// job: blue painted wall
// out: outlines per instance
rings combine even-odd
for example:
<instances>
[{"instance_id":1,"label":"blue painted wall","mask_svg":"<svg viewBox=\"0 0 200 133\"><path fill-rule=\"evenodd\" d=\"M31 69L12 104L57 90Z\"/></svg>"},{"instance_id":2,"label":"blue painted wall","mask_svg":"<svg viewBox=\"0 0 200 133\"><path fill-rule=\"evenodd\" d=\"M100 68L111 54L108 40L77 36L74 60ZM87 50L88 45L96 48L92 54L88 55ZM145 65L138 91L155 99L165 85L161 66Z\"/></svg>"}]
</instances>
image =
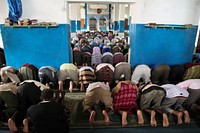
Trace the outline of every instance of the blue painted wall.
<instances>
[{"instance_id":1,"label":"blue painted wall","mask_svg":"<svg viewBox=\"0 0 200 133\"><path fill-rule=\"evenodd\" d=\"M103 32L107 31L106 26L100 26L100 31L105 31Z\"/></svg>"},{"instance_id":2,"label":"blue painted wall","mask_svg":"<svg viewBox=\"0 0 200 133\"><path fill-rule=\"evenodd\" d=\"M70 20L71 30L72 33L76 33L76 27L77 29L76 20Z\"/></svg>"},{"instance_id":3,"label":"blue painted wall","mask_svg":"<svg viewBox=\"0 0 200 133\"><path fill-rule=\"evenodd\" d=\"M129 26L128 26L123 29L125 30L129 30Z\"/></svg>"},{"instance_id":4,"label":"blue painted wall","mask_svg":"<svg viewBox=\"0 0 200 133\"><path fill-rule=\"evenodd\" d=\"M151 28L147 28L142 24L131 24L129 28L130 34L130 45L131 49L130 60L131 66L134 66L140 64L154 65L155 64L162 64L162 63L170 65L179 64L183 64L191 61L194 48L195 41L197 29L197 26L187 29L177 29Z\"/></svg>"},{"instance_id":5,"label":"blue painted wall","mask_svg":"<svg viewBox=\"0 0 200 133\"><path fill-rule=\"evenodd\" d=\"M4 45L4 49L6 58L7 65L12 66L18 68L24 64L27 63L34 64L38 69L39 67L49 65L55 67L59 70L60 65L64 63L67 63L72 61L71 56L70 35L70 26L67 24L62 24L55 28L22 28L2 27L2 28L1 32Z\"/></svg>"},{"instance_id":6,"label":"blue painted wall","mask_svg":"<svg viewBox=\"0 0 200 133\"><path fill-rule=\"evenodd\" d=\"M80 20L77 20L77 29L76 27L77 30L81 30L81 24Z\"/></svg>"},{"instance_id":7,"label":"blue painted wall","mask_svg":"<svg viewBox=\"0 0 200 133\"><path fill-rule=\"evenodd\" d=\"M70 29L70 25L64 24L59 26L56 28L19 28L3 27L0 24L2 37L4 45L5 53L6 57L7 65L13 66L17 68L26 63L34 64L36 67L40 68L41 66L50 65L55 67L59 70L60 65L64 63L72 62L71 54L70 41L70 35L69 37ZM142 24L131 24L129 28L130 28L130 49L131 47L130 56L130 63L132 67L139 64L145 64L149 65L160 64L170 64L168 65L183 64L189 62L192 60L193 51L194 47L197 29L197 26L193 27L194 28L182 29L147 28Z\"/></svg>"},{"instance_id":8,"label":"blue painted wall","mask_svg":"<svg viewBox=\"0 0 200 133\"><path fill-rule=\"evenodd\" d=\"M114 30L118 30L119 29L119 25L118 21L114 21Z\"/></svg>"},{"instance_id":9,"label":"blue painted wall","mask_svg":"<svg viewBox=\"0 0 200 133\"><path fill-rule=\"evenodd\" d=\"M2 24L0 24L0 30L1 30L4 25ZM0 32L1 32L2 31L0 31Z\"/></svg>"},{"instance_id":10,"label":"blue painted wall","mask_svg":"<svg viewBox=\"0 0 200 133\"><path fill-rule=\"evenodd\" d=\"M119 23L119 32L124 32L124 24L125 24L124 20L120 20Z\"/></svg>"}]
</instances>

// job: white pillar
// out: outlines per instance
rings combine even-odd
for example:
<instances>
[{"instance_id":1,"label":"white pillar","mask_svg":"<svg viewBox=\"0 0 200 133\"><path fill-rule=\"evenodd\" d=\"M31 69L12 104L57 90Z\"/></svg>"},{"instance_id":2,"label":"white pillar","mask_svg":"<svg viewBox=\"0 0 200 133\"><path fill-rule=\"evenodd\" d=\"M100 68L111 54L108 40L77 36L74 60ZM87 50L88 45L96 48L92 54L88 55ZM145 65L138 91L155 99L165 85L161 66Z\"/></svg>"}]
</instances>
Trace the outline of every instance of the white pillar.
<instances>
[{"instance_id":1,"label":"white pillar","mask_svg":"<svg viewBox=\"0 0 200 133\"><path fill-rule=\"evenodd\" d=\"M77 28L76 26L76 32L79 33L80 33L81 29L80 18L81 20L81 15L80 11L81 11L80 3L78 3L77 2L76 7L77 13L76 11L77 15L76 13L76 18L77 26L76 24Z\"/></svg>"},{"instance_id":2,"label":"white pillar","mask_svg":"<svg viewBox=\"0 0 200 133\"><path fill-rule=\"evenodd\" d=\"M120 4L119 7L119 35L120 37L124 37L124 19L125 9L125 5L124 4Z\"/></svg>"},{"instance_id":3,"label":"white pillar","mask_svg":"<svg viewBox=\"0 0 200 133\"><path fill-rule=\"evenodd\" d=\"M4 47L3 44L1 32L1 29L0 32L0 48L3 48Z\"/></svg>"},{"instance_id":4,"label":"white pillar","mask_svg":"<svg viewBox=\"0 0 200 133\"><path fill-rule=\"evenodd\" d=\"M118 23L119 19L119 4L115 4L113 5L114 9L114 15L113 15L114 17L113 21L114 19L114 32L115 34L118 33L119 25L119 21Z\"/></svg>"},{"instance_id":5,"label":"white pillar","mask_svg":"<svg viewBox=\"0 0 200 133\"><path fill-rule=\"evenodd\" d=\"M75 37L76 36L77 24L76 19L77 21L77 8L76 4L70 4L70 24L71 28L70 26L71 32L71 37Z\"/></svg>"},{"instance_id":6,"label":"white pillar","mask_svg":"<svg viewBox=\"0 0 200 133\"><path fill-rule=\"evenodd\" d=\"M115 13L114 4L111 4L111 18L110 23L112 23L112 28L110 28L114 30L114 25L115 17Z\"/></svg>"},{"instance_id":7,"label":"white pillar","mask_svg":"<svg viewBox=\"0 0 200 133\"><path fill-rule=\"evenodd\" d=\"M198 42L199 41L200 41L199 37L200 35L199 36L200 32L200 19L199 17L199 21L197 33L195 44L195 51L196 53L196 49Z\"/></svg>"},{"instance_id":8,"label":"white pillar","mask_svg":"<svg viewBox=\"0 0 200 133\"><path fill-rule=\"evenodd\" d=\"M66 2L66 8L65 6L66 10L66 23L69 24L70 24L69 16L70 18L69 9L69 4L70 3Z\"/></svg>"},{"instance_id":9,"label":"white pillar","mask_svg":"<svg viewBox=\"0 0 200 133\"><path fill-rule=\"evenodd\" d=\"M70 20L76 20L77 18L77 5L73 3L74 4L70 4Z\"/></svg>"},{"instance_id":10,"label":"white pillar","mask_svg":"<svg viewBox=\"0 0 200 133\"><path fill-rule=\"evenodd\" d=\"M119 20L124 20L125 9L125 5L124 4L120 4L119 7Z\"/></svg>"}]
</instances>

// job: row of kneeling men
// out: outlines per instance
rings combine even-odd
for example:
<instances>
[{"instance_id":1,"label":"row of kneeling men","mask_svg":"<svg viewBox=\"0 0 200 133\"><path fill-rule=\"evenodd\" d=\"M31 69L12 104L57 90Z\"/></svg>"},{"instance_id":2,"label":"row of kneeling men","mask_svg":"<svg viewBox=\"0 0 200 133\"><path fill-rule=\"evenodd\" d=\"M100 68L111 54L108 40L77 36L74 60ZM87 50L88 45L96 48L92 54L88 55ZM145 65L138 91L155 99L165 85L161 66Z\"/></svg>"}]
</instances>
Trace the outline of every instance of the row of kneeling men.
<instances>
[{"instance_id":1,"label":"row of kneeling men","mask_svg":"<svg viewBox=\"0 0 200 133\"><path fill-rule=\"evenodd\" d=\"M104 82L93 82L88 85L86 89L85 97L83 103L83 110L90 113L89 124L92 125L95 123L95 119L96 111L94 110L94 106L99 106L102 110L102 115L104 116L106 125L110 124L109 113L110 110L114 110L118 113L122 114L122 126L127 126L127 116L132 113L136 111L138 118L138 124L144 124L144 120L143 118L142 111L148 112L151 116L150 121L151 126L157 126L156 113L160 113L163 118L163 126L166 127L169 125L168 114L172 114L177 116L177 124L182 124L184 119L184 123L190 123L190 117L188 111L195 110L200 110L200 79L190 79L181 82L177 84L167 84L161 85L154 84L150 81L140 81L136 84L129 80L123 80L118 82L115 87L111 90L109 85ZM62 126L58 129L62 129L68 125L67 117L68 109L64 107L62 103L65 95L64 91L61 92L61 99L58 90L55 95L56 101L52 100L54 95L51 89L40 82L33 80L26 80L18 85L12 82L8 83L3 83L0 85L1 113L1 121L8 121L9 128L13 131L17 131L17 128L22 122L24 119L24 131L27 131L27 124L30 118L33 125L36 130L45 129L40 126L41 122L46 122L48 128L50 123L56 125L50 125L53 127ZM62 121L60 125L60 120ZM46 90L50 90L46 92Z\"/></svg>"}]
</instances>

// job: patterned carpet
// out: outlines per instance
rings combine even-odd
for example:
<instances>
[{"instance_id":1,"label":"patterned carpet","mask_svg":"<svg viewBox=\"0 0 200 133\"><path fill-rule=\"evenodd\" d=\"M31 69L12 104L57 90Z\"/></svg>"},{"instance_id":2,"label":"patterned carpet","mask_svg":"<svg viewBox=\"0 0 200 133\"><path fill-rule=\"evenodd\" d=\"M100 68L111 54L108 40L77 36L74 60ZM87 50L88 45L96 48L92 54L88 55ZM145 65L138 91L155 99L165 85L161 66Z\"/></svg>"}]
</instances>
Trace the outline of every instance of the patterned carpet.
<instances>
[{"instance_id":1,"label":"patterned carpet","mask_svg":"<svg viewBox=\"0 0 200 133\"><path fill-rule=\"evenodd\" d=\"M141 133L149 132L160 133L200 133L200 116L199 112L190 114L191 118L191 124L187 125L188 124L176 125L176 120L171 116L169 116L169 118L170 126L166 128L162 127L162 120L161 116L157 115L156 118L158 123L156 128L151 127L149 124L149 115L144 113L143 114L145 121L145 125L141 126L137 124L137 116L133 115L128 116L128 124L127 126L122 128L121 125L121 115L115 113L111 111L109 114L110 120L110 125L106 126L104 123L103 117L102 117L101 113L97 111L97 113L94 126L90 126L88 122L89 114L83 112L82 104L85 94L84 92L77 92L69 93L67 92L65 96L65 102L66 106L70 109L71 114L70 115L70 133L122 133L134 133L132 132ZM10 133L8 129L8 127L4 126L5 127L0 127L0 133Z\"/></svg>"},{"instance_id":2,"label":"patterned carpet","mask_svg":"<svg viewBox=\"0 0 200 133\"><path fill-rule=\"evenodd\" d=\"M83 102L85 94L85 92L74 92L72 93L66 93L65 98L65 102L66 106L70 109L70 127L75 128L87 128L90 126L88 122L89 116L89 114L85 112L83 112L82 102ZM110 125L108 126L107 127L104 123L103 117L100 111L101 110L97 108L98 111L97 112L95 119L95 123L93 127L96 128L103 127L101 128L110 127L121 127L121 115L114 113L116 112L110 111L109 113L110 121ZM137 124L137 117L135 114L131 114L133 115L128 116L128 125L125 127L141 127L141 126ZM200 123L200 114L198 113L192 113L194 114L190 114L191 118L191 124L195 124L199 125ZM143 116L145 121L145 123L143 127L150 127L149 122L150 116L147 114L143 112ZM162 126L162 118L160 114L156 115L157 123L158 126ZM169 118L170 125L172 126L176 125L176 120L174 117L170 115Z\"/></svg>"}]
</instances>

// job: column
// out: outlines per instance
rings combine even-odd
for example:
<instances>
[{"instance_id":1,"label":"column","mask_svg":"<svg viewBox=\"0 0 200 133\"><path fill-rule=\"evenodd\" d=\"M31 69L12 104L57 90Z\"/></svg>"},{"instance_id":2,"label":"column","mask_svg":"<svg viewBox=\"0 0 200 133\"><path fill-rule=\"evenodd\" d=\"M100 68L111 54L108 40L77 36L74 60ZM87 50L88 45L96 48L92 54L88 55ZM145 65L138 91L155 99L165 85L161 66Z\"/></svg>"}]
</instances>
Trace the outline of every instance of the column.
<instances>
[{"instance_id":1,"label":"column","mask_svg":"<svg viewBox=\"0 0 200 133\"><path fill-rule=\"evenodd\" d=\"M125 6L125 19L128 19L128 27L125 27L125 30L129 30L129 26L130 18L130 4L129 4Z\"/></svg>"},{"instance_id":2,"label":"column","mask_svg":"<svg viewBox=\"0 0 200 133\"><path fill-rule=\"evenodd\" d=\"M76 20L77 24L76 27L77 25L76 29L76 31L78 34L81 30L81 25L80 21L81 17L80 10L80 3L77 3L76 6L77 11L76 18L77 16Z\"/></svg>"},{"instance_id":3,"label":"column","mask_svg":"<svg viewBox=\"0 0 200 133\"><path fill-rule=\"evenodd\" d=\"M109 4L109 15L108 26L109 28L107 29L112 30L113 29L112 22L113 19L112 18L113 10L112 12L113 9L112 8L113 4Z\"/></svg>"},{"instance_id":4,"label":"column","mask_svg":"<svg viewBox=\"0 0 200 133\"><path fill-rule=\"evenodd\" d=\"M70 4L69 8L70 6L70 23L71 37L77 36L76 35L77 25L76 21L77 17L77 11L76 4Z\"/></svg>"},{"instance_id":5,"label":"column","mask_svg":"<svg viewBox=\"0 0 200 133\"><path fill-rule=\"evenodd\" d=\"M113 18L114 22L114 32L115 34L118 33L119 25L118 21L119 19L119 15L118 17L119 13L119 4L114 4L114 15L113 13L114 20Z\"/></svg>"},{"instance_id":6,"label":"column","mask_svg":"<svg viewBox=\"0 0 200 133\"><path fill-rule=\"evenodd\" d=\"M124 4L120 4L119 7L119 35L120 37L124 37L124 19L125 9L125 5Z\"/></svg>"},{"instance_id":7,"label":"column","mask_svg":"<svg viewBox=\"0 0 200 133\"><path fill-rule=\"evenodd\" d=\"M70 6L68 2L65 2L66 6L65 4L66 12L66 23L69 24L70 24L70 11L69 6Z\"/></svg>"}]
</instances>

